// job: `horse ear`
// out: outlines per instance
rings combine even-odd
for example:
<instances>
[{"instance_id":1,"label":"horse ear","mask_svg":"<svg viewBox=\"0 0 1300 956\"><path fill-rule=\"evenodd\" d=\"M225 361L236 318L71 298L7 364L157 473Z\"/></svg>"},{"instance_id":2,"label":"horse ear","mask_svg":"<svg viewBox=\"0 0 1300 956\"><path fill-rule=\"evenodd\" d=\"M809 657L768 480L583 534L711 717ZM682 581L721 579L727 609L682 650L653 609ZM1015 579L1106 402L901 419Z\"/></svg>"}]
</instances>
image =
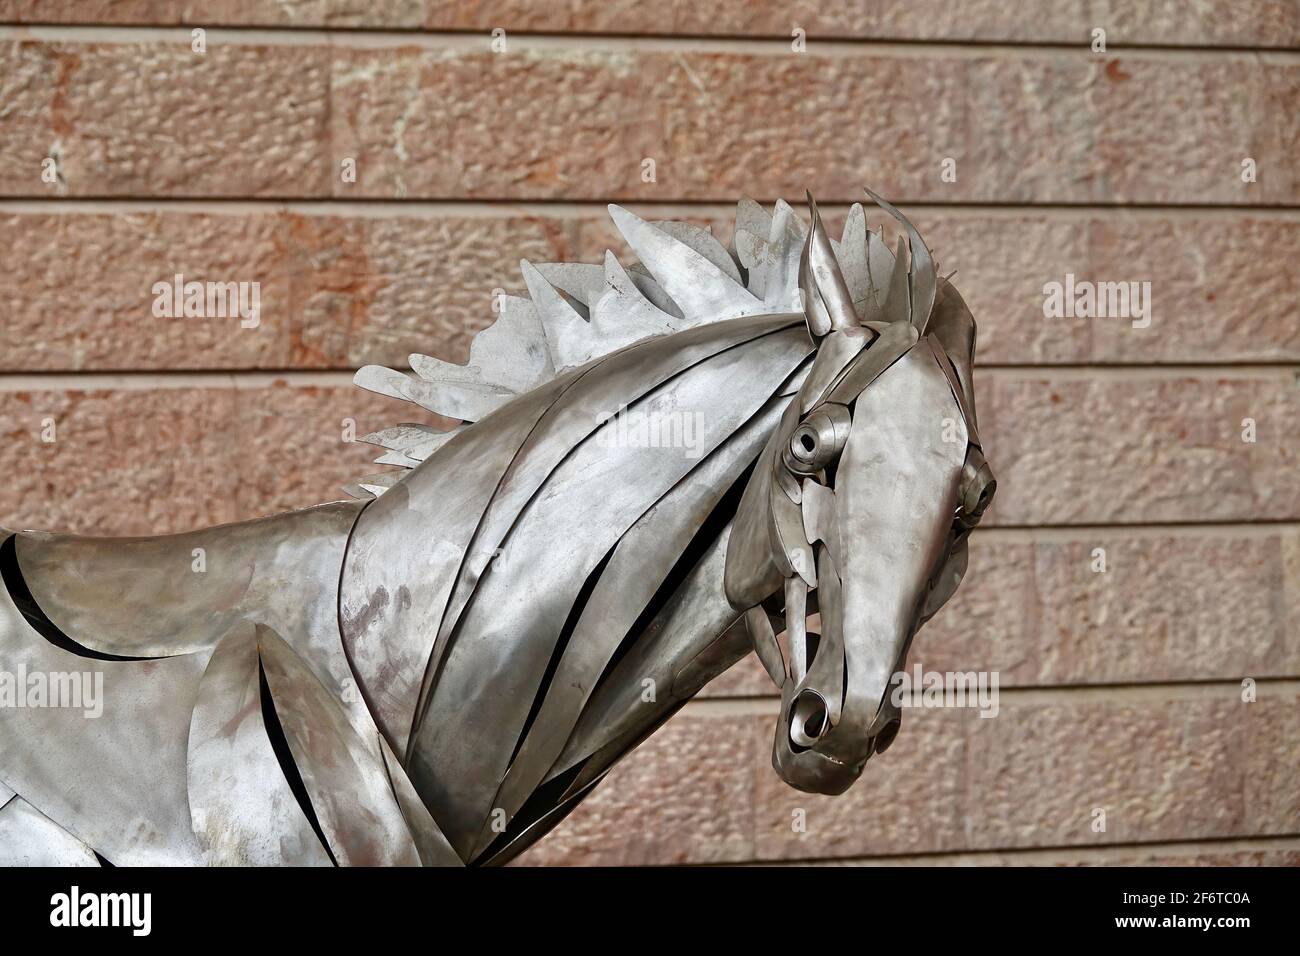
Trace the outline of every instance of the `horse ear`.
<instances>
[{"instance_id":1,"label":"horse ear","mask_svg":"<svg viewBox=\"0 0 1300 956\"><path fill-rule=\"evenodd\" d=\"M890 299L886 304L886 313L891 312L890 305L894 306L894 312L907 316L920 334L926 333L935 299L937 281L935 264L929 249L911 222L895 207L869 189L863 189L874 202L897 220L905 229L908 239L909 263L905 286L902 282L891 284ZM896 268L901 260L901 241L900 237L900 255L896 256L895 264ZM893 301L896 295L900 301Z\"/></svg>"},{"instance_id":2,"label":"horse ear","mask_svg":"<svg viewBox=\"0 0 1300 956\"><path fill-rule=\"evenodd\" d=\"M801 255L799 278L801 297L810 333L814 339L820 339L832 331L857 328L858 322L851 295L814 200L809 192L807 196L811 215L812 224Z\"/></svg>"}]
</instances>

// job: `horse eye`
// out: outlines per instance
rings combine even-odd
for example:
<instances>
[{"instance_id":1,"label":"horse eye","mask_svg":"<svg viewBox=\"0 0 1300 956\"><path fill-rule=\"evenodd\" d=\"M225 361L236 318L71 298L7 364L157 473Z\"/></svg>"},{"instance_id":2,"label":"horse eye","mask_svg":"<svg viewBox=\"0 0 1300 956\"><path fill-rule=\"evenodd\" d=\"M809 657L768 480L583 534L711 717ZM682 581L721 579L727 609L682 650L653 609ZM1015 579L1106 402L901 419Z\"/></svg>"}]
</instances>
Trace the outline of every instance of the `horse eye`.
<instances>
[{"instance_id":1,"label":"horse eye","mask_svg":"<svg viewBox=\"0 0 1300 956\"><path fill-rule=\"evenodd\" d=\"M814 475L830 466L843 448L851 425L851 416L845 406L828 403L815 410L793 430L783 456L786 466L795 474L807 476Z\"/></svg>"},{"instance_id":2,"label":"horse eye","mask_svg":"<svg viewBox=\"0 0 1300 956\"><path fill-rule=\"evenodd\" d=\"M819 446L819 436L806 425L796 430L791 445L792 454L802 462L810 462L816 459Z\"/></svg>"}]
</instances>

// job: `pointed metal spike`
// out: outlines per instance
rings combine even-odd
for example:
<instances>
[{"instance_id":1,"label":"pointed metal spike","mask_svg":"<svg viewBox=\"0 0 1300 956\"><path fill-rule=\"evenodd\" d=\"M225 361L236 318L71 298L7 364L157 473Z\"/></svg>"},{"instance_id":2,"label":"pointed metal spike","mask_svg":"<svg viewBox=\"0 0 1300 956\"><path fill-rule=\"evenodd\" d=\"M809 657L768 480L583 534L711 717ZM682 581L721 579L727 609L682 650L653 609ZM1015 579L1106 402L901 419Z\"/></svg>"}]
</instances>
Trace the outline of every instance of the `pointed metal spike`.
<instances>
[{"instance_id":1,"label":"pointed metal spike","mask_svg":"<svg viewBox=\"0 0 1300 956\"><path fill-rule=\"evenodd\" d=\"M765 268L768 248L771 248L766 239L759 237L747 229L737 229L732 238L732 245L736 247L736 256L749 274L749 284L745 286L755 298L764 299L763 290L767 283L767 274L771 272L771 268Z\"/></svg>"},{"instance_id":2,"label":"pointed metal spike","mask_svg":"<svg viewBox=\"0 0 1300 956\"><path fill-rule=\"evenodd\" d=\"M403 387L406 397L411 401L432 412L461 421L478 421L516 397L515 393L487 383L440 383L425 381L421 379L408 379Z\"/></svg>"},{"instance_id":3,"label":"pointed metal spike","mask_svg":"<svg viewBox=\"0 0 1300 956\"><path fill-rule=\"evenodd\" d=\"M485 379L481 368L447 362L441 359L419 353L413 353L408 356L408 361L415 373L423 380L437 384L480 384Z\"/></svg>"},{"instance_id":4,"label":"pointed metal spike","mask_svg":"<svg viewBox=\"0 0 1300 956\"><path fill-rule=\"evenodd\" d=\"M417 423L403 423L357 438L359 442L376 445L388 449L403 449L422 441L433 435L440 434L439 430L431 426Z\"/></svg>"},{"instance_id":5,"label":"pointed metal spike","mask_svg":"<svg viewBox=\"0 0 1300 956\"><path fill-rule=\"evenodd\" d=\"M759 238L766 239L770 234L772 222L772 215L759 203L747 196L742 196L737 204L737 211L735 221L735 232L746 231Z\"/></svg>"},{"instance_id":6,"label":"pointed metal spike","mask_svg":"<svg viewBox=\"0 0 1300 956\"><path fill-rule=\"evenodd\" d=\"M532 300L544 324L569 325L576 323L585 323L583 318L532 263L523 258L520 262L520 269Z\"/></svg>"},{"instance_id":7,"label":"pointed metal spike","mask_svg":"<svg viewBox=\"0 0 1300 956\"><path fill-rule=\"evenodd\" d=\"M863 317L864 322L885 322L883 311L893 273L894 263L894 255L877 232L867 231L868 292L860 299L855 299L855 306Z\"/></svg>"},{"instance_id":8,"label":"pointed metal spike","mask_svg":"<svg viewBox=\"0 0 1300 956\"><path fill-rule=\"evenodd\" d=\"M858 324L851 294L842 274L828 235L812 195L808 192L807 196L811 218L811 228L803 250L800 265L800 286L810 331L816 337L824 336L833 330L846 330L856 328Z\"/></svg>"},{"instance_id":9,"label":"pointed metal spike","mask_svg":"<svg viewBox=\"0 0 1300 956\"><path fill-rule=\"evenodd\" d=\"M593 326L596 336L610 351L641 340L688 327L693 324L664 313L643 295L631 275L624 269L612 252L607 251L605 259L606 291L597 301L593 309Z\"/></svg>"},{"instance_id":10,"label":"pointed metal spike","mask_svg":"<svg viewBox=\"0 0 1300 956\"><path fill-rule=\"evenodd\" d=\"M843 276L859 318L863 315L862 305L871 291L870 267L866 217L862 205L855 202L847 214L841 240L837 245L833 243Z\"/></svg>"},{"instance_id":11,"label":"pointed metal spike","mask_svg":"<svg viewBox=\"0 0 1300 956\"><path fill-rule=\"evenodd\" d=\"M569 263L541 263L533 264L534 268L557 290L570 296L588 310L604 290L604 276L602 266L592 263Z\"/></svg>"},{"instance_id":12,"label":"pointed metal spike","mask_svg":"<svg viewBox=\"0 0 1300 956\"><path fill-rule=\"evenodd\" d=\"M541 273L527 260L521 260L520 268L534 305L542 319L542 327L554 366L558 369L583 364L592 356L593 338L589 323L565 300L556 291Z\"/></svg>"},{"instance_id":13,"label":"pointed metal spike","mask_svg":"<svg viewBox=\"0 0 1300 956\"><path fill-rule=\"evenodd\" d=\"M907 250L905 239L900 235L897 242L888 293L883 308L884 319L889 322L902 321L909 321L911 316L909 291Z\"/></svg>"},{"instance_id":14,"label":"pointed metal spike","mask_svg":"<svg viewBox=\"0 0 1300 956\"><path fill-rule=\"evenodd\" d=\"M633 261L625 270L641 294L662 312L677 319L684 318L682 311L662 287L641 263ZM612 254L607 249L607 255Z\"/></svg>"},{"instance_id":15,"label":"pointed metal spike","mask_svg":"<svg viewBox=\"0 0 1300 956\"><path fill-rule=\"evenodd\" d=\"M358 370L354 376L354 382L357 386L372 392L405 401L409 400L405 392L404 383L410 379L402 372L376 365L367 365Z\"/></svg>"},{"instance_id":16,"label":"pointed metal spike","mask_svg":"<svg viewBox=\"0 0 1300 956\"><path fill-rule=\"evenodd\" d=\"M711 321L729 317L764 313L763 304L734 279L694 249L619 206L611 204L608 208L615 225L641 261L680 308L687 319Z\"/></svg>"},{"instance_id":17,"label":"pointed metal spike","mask_svg":"<svg viewBox=\"0 0 1300 956\"><path fill-rule=\"evenodd\" d=\"M868 196L904 226L908 235L911 258L909 269L909 297L911 304L909 315L919 332L924 333L934 302L936 291L935 266L932 255L921 236L910 221L895 207L869 189L864 189Z\"/></svg>"},{"instance_id":18,"label":"pointed metal spike","mask_svg":"<svg viewBox=\"0 0 1300 956\"><path fill-rule=\"evenodd\" d=\"M367 491L376 496L381 495L405 476L406 472L383 472L358 479L356 483L362 490Z\"/></svg>"},{"instance_id":19,"label":"pointed metal spike","mask_svg":"<svg viewBox=\"0 0 1300 956\"><path fill-rule=\"evenodd\" d=\"M785 241L787 235L801 248L807 232L802 220L792 206L782 199L778 199L775 204L771 230L769 232L769 241L776 242Z\"/></svg>"},{"instance_id":20,"label":"pointed metal spike","mask_svg":"<svg viewBox=\"0 0 1300 956\"><path fill-rule=\"evenodd\" d=\"M410 468L414 467L415 462L410 459L400 450L393 450L388 452L379 458L375 459L374 463L380 465L394 465L406 468Z\"/></svg>"},{"instance_id":21,"label":"pointed metal spike","mask_svg":"<svg viewBox=\"0 0 1300 956\"><path fill-rule=\"evenodd\" d=\"M715 265L737 283L743 285L743 280L732 256L713 235L709 229L690 223L675 221L652 221L652 225L693 249Z\"/></svg>"},{"instance_id":22,"label":"pointed metal spike","mask_svg":"<svg viewBox=\"0 0 1300 956\"><path fill-rule=\"evenodd\" d=\"M501 311L496 321L476 335L471 343L468 365L482 370L483 380L521 394L554 377L555 371L542 321L535 303L513 297L506 297L501 304ZM572 311L571 307L533 270L537 282L549 289L564 306Z\"/></svg>"},{"instance_id":23,"label":"pointed metal spike","mask_svg":"<svg viewBox=\"0 0 1300 956\"><path fill-rule=\"evenodd\" d=\"M770 311L800 311L802 307L799 290L799 270L807 231L799 215L783 200L777 200L764 256L763 299Z\"/></svg>"},{"instance_id":24,"label":"pointed metal spike","mask_svg":"<svg viewBox=\"0 0 1300 956\"><path fill-rule=\"evenodd\" d=\"M351 483L341 487L343 491L353 498L361 500L367 500L376 498L376 494L363 488L358 483Z\"/></svg>"},{"instance_id":25,"label":"pointed metal spike","mask_svg":"<svg viewBox=\"0 0 1300 956\"><path fill-rule=\"evenodd\" d=\"M426 460L436 451L465 429L468 425L458 425L447 431L439 433L423 441L404 449L403 453L410 459L416 462L422 462Z\"/></svg>"}]
</instances>

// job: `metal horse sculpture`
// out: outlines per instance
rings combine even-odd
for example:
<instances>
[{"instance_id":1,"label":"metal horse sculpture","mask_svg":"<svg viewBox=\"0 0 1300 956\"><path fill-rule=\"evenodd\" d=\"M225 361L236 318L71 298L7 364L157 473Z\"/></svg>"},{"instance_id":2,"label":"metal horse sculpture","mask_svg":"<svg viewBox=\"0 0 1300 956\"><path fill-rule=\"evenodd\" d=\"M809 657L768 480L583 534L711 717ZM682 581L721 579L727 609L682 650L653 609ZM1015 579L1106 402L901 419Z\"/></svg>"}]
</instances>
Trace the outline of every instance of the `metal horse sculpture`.
<instances>
[{"instance_id":1,"label":"metal horse sculpture","mask_svg":"<svg viewBox=\"0 0 1300 956\"><path fill-rule=\"evenodd\" d=\"M508 298L463 367L413 354L414 377L375 366L360 370L357 383L463 422L449 431L400 424L364 439L389 449L378 462L409 468L361 480L354 500L175 536L113 539L27 532L6 536L0 552L0 661L9 675L10 705L0 707L0 862L151 864L477 864L506 862L549 830L624 756L710 681L753 649L782 692L772 760L778 775L800 790L841 793L895 737L901 716L886 693L916 631L952 594L966 569L966 539L995 489L977 434L971 371L976 326L910 223L879 198L907 236L892 254L855 204L839 243L829 238L811 200L810 228L783 202L772 212L742 200L732 249L685 223L649 223L616 206L610 212L640 263L522 265L530 298ZM78 674L102 680L102 717L34 700L35 689L76 691Z\"/></svg>"}]
</instances>

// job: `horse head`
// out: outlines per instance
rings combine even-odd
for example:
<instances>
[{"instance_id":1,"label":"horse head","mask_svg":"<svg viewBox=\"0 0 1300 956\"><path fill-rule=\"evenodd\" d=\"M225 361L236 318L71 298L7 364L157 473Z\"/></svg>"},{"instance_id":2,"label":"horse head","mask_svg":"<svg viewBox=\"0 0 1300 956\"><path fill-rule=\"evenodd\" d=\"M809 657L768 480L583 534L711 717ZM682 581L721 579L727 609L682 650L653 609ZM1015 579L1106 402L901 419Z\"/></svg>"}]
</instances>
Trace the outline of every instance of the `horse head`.
<instances>
[{"instance_id":1,"label":"horse head","mask_svg":"<svg viewBox=\"0 0 1300 956\"><path fill-rule=\"evenodd\" d=\"M954 592L966 569L968 535L990 502L996 487L977 433L971 373L976 331L972 315L948 281L937 278L933 258L911 223L892 206L872 194L876 202L900 222L909 237L906 248L901 238L888 280L876 274L856 303L811 197L812 224L801 256L799 286L808 331L818 347L808 374L768 442L744 490L728 545L725 572L726 599L745 614L756 652L781 692L782 705L774 740L773 765L784 780L798 789L829 794L844 792L861 773L869 757L888 748L899 728L901 713L888 697L894 673L902 669L914 633ZM820 633L809 633L807 619L820 614Z\"/></svg>"}]
</instances>

